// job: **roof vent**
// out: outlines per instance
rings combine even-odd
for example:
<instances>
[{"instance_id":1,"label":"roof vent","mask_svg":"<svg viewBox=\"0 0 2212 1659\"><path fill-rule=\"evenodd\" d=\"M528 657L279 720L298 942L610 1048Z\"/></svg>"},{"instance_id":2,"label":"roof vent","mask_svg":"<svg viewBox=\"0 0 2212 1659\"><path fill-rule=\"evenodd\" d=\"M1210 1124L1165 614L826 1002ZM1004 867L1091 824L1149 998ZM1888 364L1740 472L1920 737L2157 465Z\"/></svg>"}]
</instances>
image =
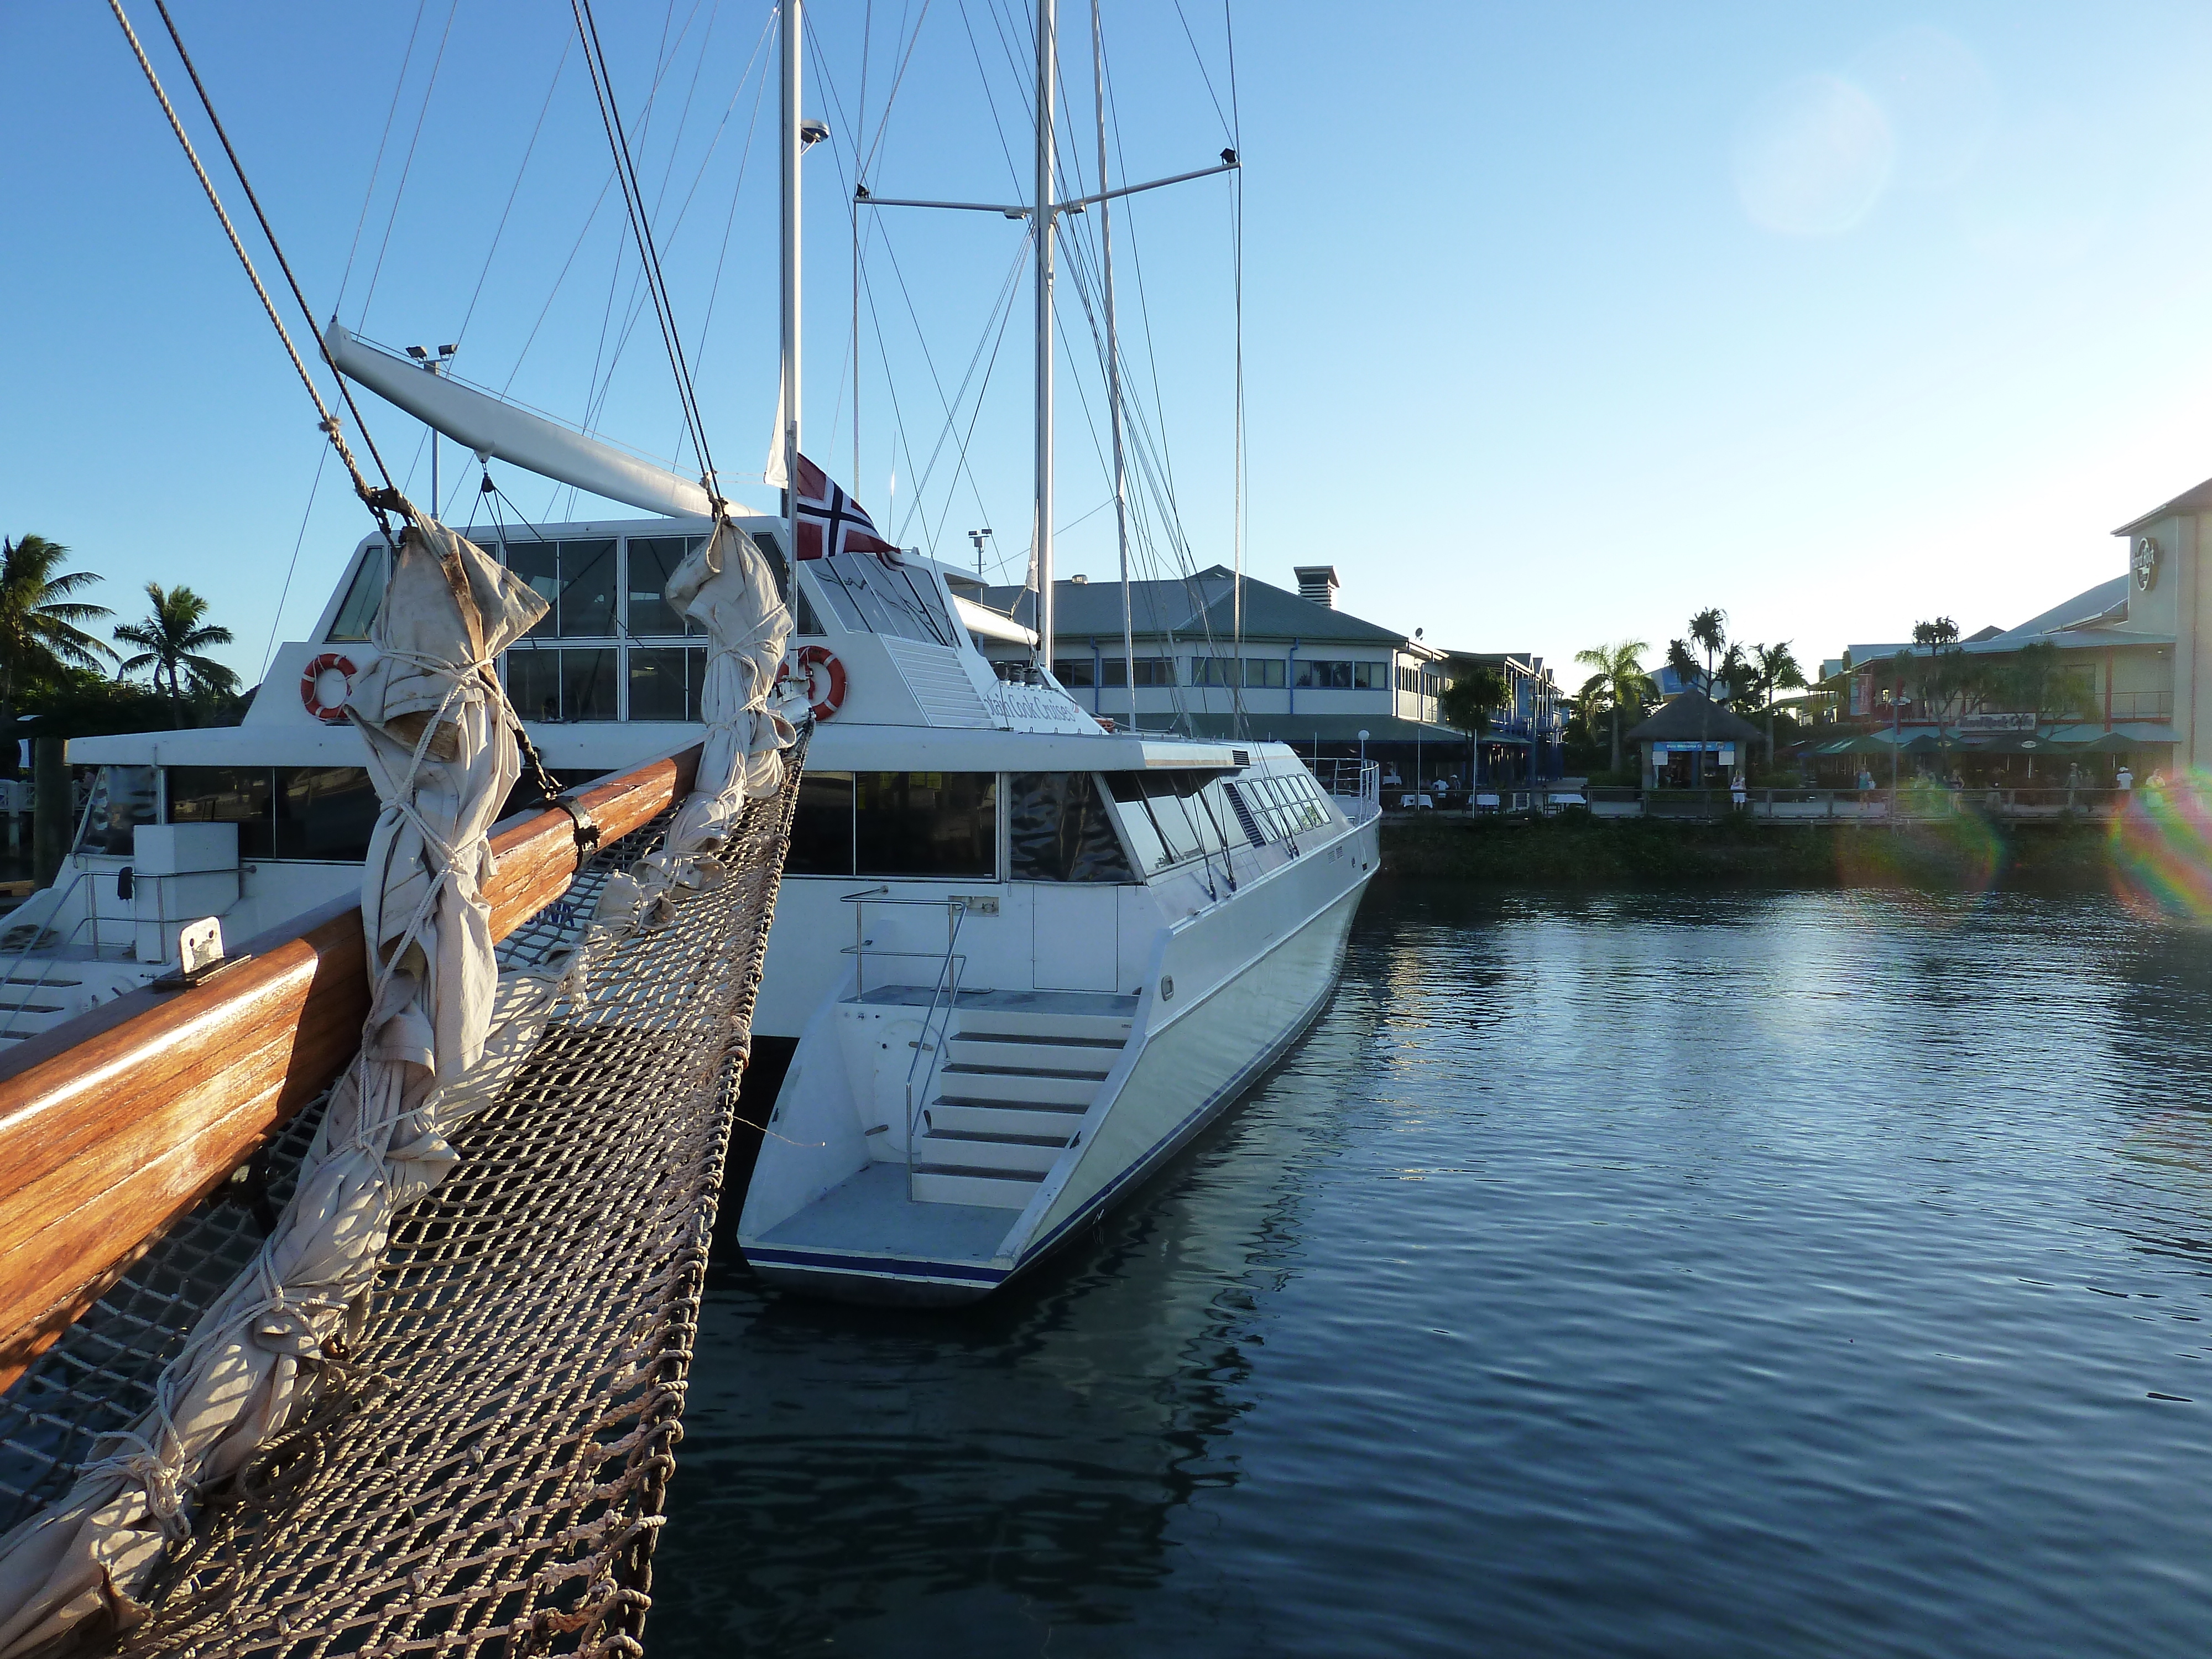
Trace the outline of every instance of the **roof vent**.
<instances>
[{"instance_id":1,"label":"roof vent","mask_svg":"<svg viewBox=\"0 0 2212 1659\"><path fill-rule=\"evenodd\" d=\"M1294 574L1297 581L1300 596L1310 602L1334 609L1335 592L1340 584L1334 566L1294 567Z\"/></svg>"}]
</instances>

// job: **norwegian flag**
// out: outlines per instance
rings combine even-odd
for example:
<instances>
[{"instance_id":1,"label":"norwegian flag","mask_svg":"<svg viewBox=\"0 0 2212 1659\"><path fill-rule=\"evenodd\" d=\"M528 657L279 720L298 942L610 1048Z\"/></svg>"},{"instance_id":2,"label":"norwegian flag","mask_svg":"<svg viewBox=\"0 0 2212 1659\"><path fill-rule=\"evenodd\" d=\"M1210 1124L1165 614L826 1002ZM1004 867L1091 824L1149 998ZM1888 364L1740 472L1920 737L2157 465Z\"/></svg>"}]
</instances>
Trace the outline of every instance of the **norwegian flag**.
<instances>
[{"instance_id":1,"label":"norwegian flag","mask_svg":"<svg viewBox=\"0 0 2212 1659\"><path fill-rule=\"evenodd\" d=\"M899 550L894 544L881 538L869 516L815 464L801 454L798 460L797 522L798 558L803 561L838 554L870 553L888 566L897 564Z\"/></svg>"}]
</instances>

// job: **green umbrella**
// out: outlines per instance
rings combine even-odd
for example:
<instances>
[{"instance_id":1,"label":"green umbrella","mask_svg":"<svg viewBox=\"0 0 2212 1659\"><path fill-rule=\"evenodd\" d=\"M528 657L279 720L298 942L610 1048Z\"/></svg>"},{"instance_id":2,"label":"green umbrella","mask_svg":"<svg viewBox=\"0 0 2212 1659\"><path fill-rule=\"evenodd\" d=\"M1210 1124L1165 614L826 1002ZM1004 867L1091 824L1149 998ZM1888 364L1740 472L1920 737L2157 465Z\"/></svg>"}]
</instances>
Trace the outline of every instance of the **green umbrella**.
<instances>
[{"instance_id":1,"label":"green umbrella","mask_svg":"<svg viewBox=\"0 0 2212 1659\"><path fill-rule=\"evenodd\" d=\"M2108 732L2095 738L2074 746L2078 752L2122 754L2136 752L2147 746L2141 741L2117 732Z\"/></svg>"}]
</instances>

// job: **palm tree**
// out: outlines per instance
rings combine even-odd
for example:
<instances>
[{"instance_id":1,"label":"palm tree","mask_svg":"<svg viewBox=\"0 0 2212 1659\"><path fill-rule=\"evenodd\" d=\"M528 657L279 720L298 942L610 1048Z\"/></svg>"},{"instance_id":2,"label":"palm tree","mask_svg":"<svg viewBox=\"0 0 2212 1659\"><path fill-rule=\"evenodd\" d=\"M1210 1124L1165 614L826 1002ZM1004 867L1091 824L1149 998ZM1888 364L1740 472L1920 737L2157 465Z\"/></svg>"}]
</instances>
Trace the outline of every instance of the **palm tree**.
<instances>
[{"instance_id":1,"label":"palm tree","mask_svg":"<svg viewBox=\"0 0 2212 1659\"><path fill-rule=\"evenodd\" d=\"M1493 667L1480 665L1466 674L1457 675L1438 696L1438 711L1444 722L1472 733L1475 755L1471 765L1471 782L1480 783L1480 744L1491 724L1494 712L1505 704L1511 692L1501 672Z\"/></svg>"},{"instance_id":2,"label":"palm tree","mask_svg":"<svg viewBox=\"0 0 2212 1659\"><path fill-rule=\"evenodd\" d=\"M1621 715L1624 708L1639 711L1644 701L1657 696L1657 685L1640 661L1642 653L1649 648L1647 641L1628 640L1577 652L1575 661L1595 670L1580 693L1588 706L1611 709L1611 770L1617 774L1621 769Z\"/></svg>"},{"instance_id":3,"label":"palm tree","mask_svg":"<svg viewBox=\"0 0 2212 1659\"><path fill-rule=\"evenodd\" d=\"M70 552L67 547L34 534L13 541L0 539L0 775L14 775L16 770L15 709L18 697L40 678L67 667L99 669L114 653L78 625L111 616L109 609L71 597L102 580L94 572L61 570Z\"/></svg>"},{"instance_id":4,"label":"palm tree","mask_svg":"<svg viewBox=\"0 0 2212 1659\"><path fill-rule=\"evenodd\" d=\"M165 590L160 583L149 582L145 589L153 608L143 621L114 628L115 640L140 648L138 653L121 662L119 672L126 674L150 669L154 688L169 696L176 727L183 726L185 696L228 692L235 687L237 677L229 668L200 653L209 647L233 643L230 629L204 623L209 602L185 585Z\"/></svg>"},{"instance_id":5,"label":"palm tree","mask_svg":"<svg viewBox=\"0 0 2212 1659\"><path fill-rule=\"evenodd\" d=\"M1795 659L1790 641L1771 646L1756 645L1750 647L1747 659L1751 672L1751 681L1765 714L1769 768L1774 767L1776 745L1773 695L1779 688L1802 689L1808 684L1802 668Z\"/></svg>"}]
</instances>

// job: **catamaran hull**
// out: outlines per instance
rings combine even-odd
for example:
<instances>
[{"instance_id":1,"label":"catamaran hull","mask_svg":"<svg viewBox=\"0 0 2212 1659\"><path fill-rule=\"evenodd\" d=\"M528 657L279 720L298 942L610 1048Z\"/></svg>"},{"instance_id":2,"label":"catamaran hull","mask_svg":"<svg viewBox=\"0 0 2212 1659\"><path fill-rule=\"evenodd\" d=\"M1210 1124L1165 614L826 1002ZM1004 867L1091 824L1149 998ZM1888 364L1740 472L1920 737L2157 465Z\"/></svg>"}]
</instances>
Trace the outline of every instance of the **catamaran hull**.
<instances>
[{"instance_id":1,"label":"catamaran hull","mask_svg":"<svg viewBox=\"0 0 2212 1659\"><path fill-rule=\"evenodd\" d=\"M1355 829L1337 843L1346 856L1332 860L1325 850L1177 934L1163 961L1168 979L1198 968L1207 957L1243 961L1170 1018L1158 1018L1117 1070L1117 1083L1088 1117L1080 1152L1018 1217L992 1260L955 1261L887 1251L798 1248L765 1240L744 1244L746 1258L765 1281L818 1297L877 1305L948 1308L979 1300L1044 1259L1141 1187L1203 1132L1233 1109L1326 1008L1340 975L1350 927L1373 869L1375 827Z\"/></svg>"}]
</instances>

